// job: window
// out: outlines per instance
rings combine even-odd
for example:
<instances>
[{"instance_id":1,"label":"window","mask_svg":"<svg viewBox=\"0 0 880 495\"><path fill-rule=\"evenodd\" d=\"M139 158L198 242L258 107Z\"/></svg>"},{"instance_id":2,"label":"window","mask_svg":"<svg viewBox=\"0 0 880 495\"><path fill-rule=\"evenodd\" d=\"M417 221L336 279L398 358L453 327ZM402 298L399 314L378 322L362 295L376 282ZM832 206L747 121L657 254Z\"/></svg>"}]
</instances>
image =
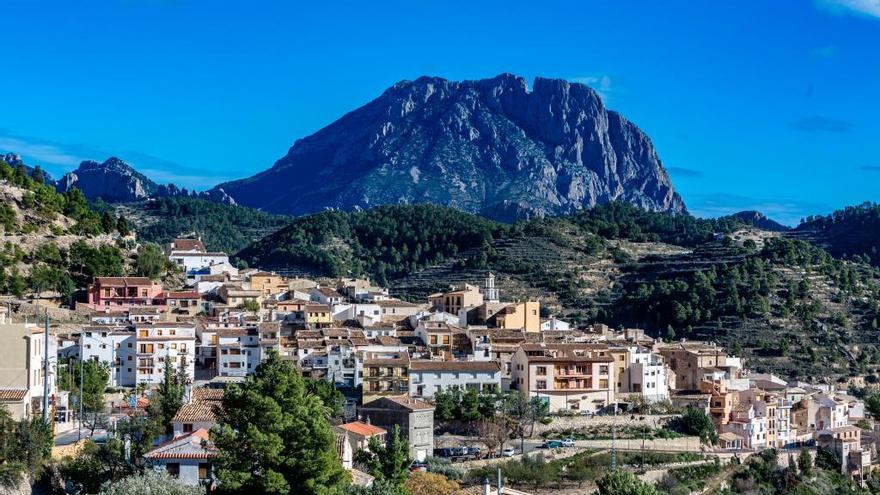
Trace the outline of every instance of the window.
<instances>
[{"instance_id":1,"label":"window","mask_svg":"<svg viewBox=\"0 0 880 495\"><path fill-rule=\"evenodd\" d=\"M546 366L537 366L536 369L536 374L539 375L546 375L547 373Z\"/></svg>"},{"instance_id":2,"label":"window","mask_svg":"<svg viewBox=\"0 0 880 495\"><path fill-rule=\"evenodd\" d=\"M599 388L608 388L608 380L606 379L600 379L599 382Z\"/></svg>"},{"instance_id":3,"label":"window","mask_svg":"<svg viewBox=\"0 0 880 495\"><path fill-rule=\"evenodd\" d=\"M199 479L204 480L208 479L212 477L211 468L211 463L199 463L198 467Z\"/></svg>"},{"instance_id":4,"label":"window","mask_svg":"<svg viewBox=\"0 0 880 495\"><path fill-rule=\"evenodd\" d=\"M609 369L607 365L600 365L599 369L599 373L602 374L608 374L608 371Z\"/></svg>"},{"instance_id":5,"label":"window","mask_svg":"<svg viewBox=\"0 0 880 495\"><path fill-rule=\"evenodd\" d=\"M180 464L178 463L167 463L166 466L166 470L168 474L175 477L179 476L180 472Z\"/></svg>"},{"instance_id":6,"label":"window","mask_svg":"<svg viewBox=\"0 0 880 495\"><path fill-rule=\"evenodd\" d=\"M183 426L183 432L188 433L192 432L193 430L193 424L191 423L184 423Z\"/></svg>"},{"instance_id":7,"label":"window","mask_svg":"<svg viewBox=\"0 0 880 495\"><path fill-rule=\"evenodd\" d=\"M547 384L546 380L540 380L536 381L536 388L540 390L546 389L547 388Z\"/></svg>"}]
</instances>

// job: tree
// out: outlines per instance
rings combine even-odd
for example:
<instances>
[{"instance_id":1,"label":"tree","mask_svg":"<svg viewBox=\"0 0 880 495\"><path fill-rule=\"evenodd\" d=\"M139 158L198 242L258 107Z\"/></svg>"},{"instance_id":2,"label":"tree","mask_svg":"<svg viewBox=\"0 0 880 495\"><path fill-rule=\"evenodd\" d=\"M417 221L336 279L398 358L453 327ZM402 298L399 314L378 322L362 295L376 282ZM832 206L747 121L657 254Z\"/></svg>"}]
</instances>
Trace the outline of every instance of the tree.
<instances>
[{"instance_id":1,"label":"tree","mask_svg":"<svg viewBox=\"0 0 880 495\"><path fill-rule=\"evenodd\" d=\"M0 493L5 488L10 488L19 484L22 480L22 476L27 474L32 481L39 476L45 460L50 457L52 442L52 432L50 427L39 418L25 419L18 421L13 420L5 405L0 404Z\"/></svg>"},{"instance_id":2,"label":"tree","mask_svg":"<svg viewBox=\"0 0 880 495\"><path fill-rule=\"evenodd\" d=\"M488 451L493 452L497 449L499 452L503 449L504 445L513 435L515 428L514 422L506 416L502 415L498 415L493 417L482 419L476 423L476 432L479 437L486 447Z\"/></svg>"},{"instance_id":3,"label":"tree","mask_svg":"<svg viewBox=\"0 0 880 495\"><path fill-rule=\"evenodd\" d=\"M163 378L156 392L151 398L149 406L151 416L155 418L164 429L166 434L173 432L173 419L183 404L186 390L186 385L188 378L181 358L181 365L176 371L169 356L164 359Z\"/></svg>"},{"instance_id":4,"label":"tree","mask_svg":"<svg viewBox=\"0 0 880 495\"><path fill-rule=\"evenodd\" d=\"M135 466L125 457L125 448L123 443L120 439L110 438L106 444L98 445L89 440L87 440L75 458L67 460L61 467L61 472L64 479L71 483L78 493L97 493L106 483L120 480L135 473Z\"/></svg>"},{"instance_id":5,"label":"tree","mask_svg":"<svg viewBox=\"0 0 880 495\"><path fill-rule=\"evenodd\" d=\"M521 441L521 450L524 444L524 438L527 434L530 438L534 432L535 424L549 415L549 404L539 397L534 397L530 399L522 392L514 391L505 396L502 406L505 415L514 421L515 429Z\"/></svg>"},{"instance_id":6,"label":"tree","mask_svg":"<svg viewBox=\"0 0 880 495\"><path fill-rule=\"evenodd\" d=\"M717 442L717 433L714 425L710 417L702 410L692 407L688 407L684 414L670 422L671 428L684 434L689 435L699 436L703 443L712 444Z\"/></svg>"},{"instance_id":7,"label":"tree","mask_svg":"<svg viewBox=\"0 0 880 495\"><path fill-rule=\"evenodd\" d=\"M404 488L409 494L428 495L451 495L455 493L459 490L459 483L448 479L444 476L440 474L418 471L414 471L404 484Z\"/></svg>"},{"instance_id":8,"label":"tree","mask_svg":"<svg viewBox=\"0 0 880 495\"><path fill-rule=\"evenodd\" d=\"M101 217L101 224L102 228L105 233L109 233L115 230L116 225L116 221L113 217L109 211L105 211Z\"/></svg>"},{"instance_id":9,"label":"tree","mask_svg":"<svg viewBox=\"0 0 880 495\"><path fill-rule=\"evenodd\" d=\"M618 469L597 480L598 491L600 495L660 495L655 487L638 479L632 472Z\"/></svg>"},{"instance_id":10,"label":"tree","mask_svg":"<svg viewBox=\"0 0 880 495\"><path fill-rule=\"evenodd\" d=\"M880 419L880 393L876 393L869 396L865 399L865 406L868 411L876 419Z\"/></svg>"},{"instance_id":11,"label":"tree","mask_svg":"<svg viewBox=\"0 0 880 495\"><path fill-rule=\"evenodd\" d=\"M412 461L409 457L409 448L407 443L401 435L399 426L395 425L383 446L375 436L369 440L368 449L359 450L355 455L355 462L365 466L371 474L378 479L388 481L400 487L406 479Z\"/></svg>"},{"instance_id":12,"label":"tree","mask_svg":"<svg viewBox=\"0 0 880 495\"><path fill-rule=\"evenodd\" d=\"M248 299L242 304L242 308L251 313L256 313L260 311L260 303L253 299Z\"/></svg>"},{"instance_id":13,"label":"tree","mask_svg":"<svg viewBox=\"0 0 880 495\"><path fill-rule=\"evenodd\" d=\"M334 435L327 420L320 398L307 392L303 378L293 363L281 359L275 351L270 354L242 384L229 387L224 395L218 424L210 433L219 453L215 463L217 476L222 490L232 493L258 493L285 494L294 492L310 495L330 495L342 493L350 479L337 457Z\"/></svg>"},{"instance_id":14,"label":"tree","mask_svg":"<svg viewBox=\"0 0 880 495\"><path fill-rule=\"evenodd\" d=\"M137 275L155 279L165 274L167 264L167 260L163 251L157 244L152 243L148 243L141 246L138 251L135 262L135 271Z\"/></svg>"},{"instance_id":15,"label":"tree","mask_svg":"<svg viewBox=\"0 0 880 495\"><path fill-rule=\"evenodd\" d=\"M141 474L135 474L113 482L106 482L98 495L140 495L144 494L159 495L204 495L205 491L203 487L187 485L177 478L172 476L166 472L148 469Z\"/></svg>"},{"instance_id":16,"label":"tree","mask_svg":"<svg viewBox=\"0 0 880 495\"><path fill-rule=\"evenodd\" d=\"M799 470L802 477L807 478L811 476L813 467L813 461L812 457L810 453L807 449L801 449L797 461L797 465Z\"/></svg>"},{"instance_id":17,"label":"tree","mask_svg":"<svg viewBox=\"0 0 880 495\"><path fill-rule=\"evenodd\" d=\"M121 214L116 221L116 229L119 234L124 237L130 235L130 228L127 219Z\"/></svg>"},{"instance_id":18,"label":"tree","mask_svg":"<svg viewBox=\"0 0 880 495\"><path fill-rule=\"evenodd\" d=\"M390 482L383 480L375 480L369 487L359 486L352 486L347 489L346 495L414 495L405 491L405 489L397 486Z\"/></svg>"},{"instance_id":19,"label":"tree","mask_svg":"<svg viewBox=\"0 0 880 495\"><path fill-rule=\"evenodd\" d=\"M105 423L105 404L104 393L109 383L109 369L106 364L100 363L94 360L86 360L81 366L73 365L75 385L71 391L77 405L82 402L84 416L81 420L85 426L89 428L92 435L97 428ZM82 379L82 397L78 386Z\"/></svg>"},{"instance_id":20,"label":"tree","mask_svg":"<svg viewBox=\"0 0 880 495\"><path fill-rule=\"evenodd\" d=\"M305 381L307 392L320 398L327 411L327 416L333 418L342 418L345 401L345 396L329 381L322 379L306 379Z\"/></svg>"}]
</instances>

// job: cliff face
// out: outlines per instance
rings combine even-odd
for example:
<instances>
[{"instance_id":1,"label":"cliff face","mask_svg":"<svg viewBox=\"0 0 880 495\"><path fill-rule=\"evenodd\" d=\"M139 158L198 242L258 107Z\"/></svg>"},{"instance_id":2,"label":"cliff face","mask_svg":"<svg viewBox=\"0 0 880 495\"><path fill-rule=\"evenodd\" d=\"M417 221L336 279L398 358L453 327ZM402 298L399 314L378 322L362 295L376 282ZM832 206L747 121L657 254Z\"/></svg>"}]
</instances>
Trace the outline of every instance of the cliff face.
<instances>
[{"instance_id":1,"label":"cliff face","mask_svg":"<svg viewBox=\"0 0 880 495\"><path fill-rule=\"evenodd\" d=\"M91 161L83 161L75 171L67 173L56 183L56 187L59 191L64 192L74 187L80 190L88 199L95 199L100 198L108 202L123 202L134 201L146 198L155 193L158 188L157 184L135 170L125 162L115 157L111 157L102 163Z\"/></svg>"},{"instance_id":2,"label":"cliff face","mask_svg":"<svg viewBox=\"0 0 880 495\"><path fill-rule=\"evenodd\" d=\"M504 220L564 213L610 201L626 201L648 210L678 212L686 211L648 137L632 123L604 106L597 94L589 87L560 80L537 78L531 91L523 78L505 74L486 80L458 82L428 77L397 83L371 102L298 142L273 167L255 176L217 186L240 204L280 213L301 214L328 208L354 209L383 204L412 203L438 203Z\"/></svg>"}]
</instances>

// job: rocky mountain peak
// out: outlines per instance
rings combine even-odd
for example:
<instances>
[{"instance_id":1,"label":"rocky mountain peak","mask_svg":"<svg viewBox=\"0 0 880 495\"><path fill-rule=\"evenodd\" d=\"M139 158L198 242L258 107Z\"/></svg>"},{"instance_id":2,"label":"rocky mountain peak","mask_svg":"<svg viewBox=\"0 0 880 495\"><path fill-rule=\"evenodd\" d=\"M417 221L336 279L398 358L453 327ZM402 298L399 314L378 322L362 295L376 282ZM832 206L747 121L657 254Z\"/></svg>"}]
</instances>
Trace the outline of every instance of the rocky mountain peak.
<instances>
[{"instance_id":1,"label":"rocky mountain peak","mask_svg":"<svg viewBox=\"0 0 880 495\"><path fill-rule=\"evenodd\" d=\"M157 184L138 172L131 166L119 158L111 157L101 163L91 160L83 161L75 171L67 173L56 183L56 187L59 191L63 192L75 187L90 199L100 198L109 202L127 202L146 198L152 195L158 188Z\"/></svg>"},{"instance_id":2,"label":"rocky mountain peak","mask_svg":"<svg viewBox=\"0 0 880 495\"><path fill-rule=\"evenodd\" d=\"M486 80L456 81L427 76L393 85L375 99L308 137L302 138L271 168L252 177L217 186L241 204L280 213L301 214L328 208L355 209L381 204L432 202L507 220L525 217L560 214L610 201L627 201L649 210L677 212L686 211L648 137L639 128L615 112L607 110L598 94L586 85L558 79L536 78L531 90L524 78L510 74L502 74Z\"/></svg>"}]
</instances>

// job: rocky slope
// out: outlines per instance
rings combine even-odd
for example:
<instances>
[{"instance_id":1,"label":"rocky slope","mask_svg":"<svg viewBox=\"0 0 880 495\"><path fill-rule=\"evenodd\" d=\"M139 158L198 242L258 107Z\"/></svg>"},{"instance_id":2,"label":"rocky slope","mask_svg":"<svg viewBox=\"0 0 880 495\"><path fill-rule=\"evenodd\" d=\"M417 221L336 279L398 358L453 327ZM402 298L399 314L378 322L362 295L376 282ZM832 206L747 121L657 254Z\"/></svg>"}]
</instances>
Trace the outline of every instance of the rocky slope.
<instances>
[{"instance_id":1,"label":"rocky slope","mask_svg":"<svg viewBox=\"0 0 880 495\"><path fill-rule=\"evenodd\" d=\"M279 213L302 214L330 207L349 210L383 204L436 203L504 220L565 213L611 201L625 201L652 211L686 212L648 136L618 113L606 109L599 96L590 87L561 80L537 78L531 91L523 78L504 73L492 79L458 82L430 76L395 84L376 99L295 144L272 168L249 178L218 185L240 204Z\"/></svg>"},{"instance_id":2,"label":"rocky slope","mask_svg":"<svg viewBox=\"0 0 880 495\"><path fill-rule=\"evenodd\" d=\"M92 160L82 162L77 169L64 175L61 179L55 182L56 187L61 193L76 187L89 199L101 199L109 203L131 202L149 198L168 197L196 197L219 203L234 205L234 200L219 187L206 192L191 192L172 184L158 184L119 158L112 157L101 163Z\"/></svg>"},{"instance_id":3,"label":"rocky slope","mask_svg":"<svg viewBox=\"0 0 880 495\"><path fill-rule=\"evenodd\" d=\"M77 169L64 175L56 184L56 188L62 193L76 187L89 199L95 199L100 198L108 202L118 202L133 201L149 197L157 191L158 185L123 161L113 156L102 163L94 161L83 161Z\"/></svg>"}]
</instances>

